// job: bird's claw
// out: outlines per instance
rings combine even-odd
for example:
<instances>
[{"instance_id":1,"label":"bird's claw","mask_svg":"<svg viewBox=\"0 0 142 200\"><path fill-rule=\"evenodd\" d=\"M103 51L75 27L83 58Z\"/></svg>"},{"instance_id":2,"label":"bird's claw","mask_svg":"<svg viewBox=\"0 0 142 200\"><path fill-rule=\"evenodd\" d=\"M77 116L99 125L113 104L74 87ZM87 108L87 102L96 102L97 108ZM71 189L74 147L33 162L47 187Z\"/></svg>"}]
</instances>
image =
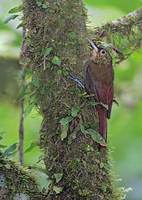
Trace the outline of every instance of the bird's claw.
<instances>
[{"instance_id":1,"label":"bird's claw","mask_svg":"<svg viewBox=\"0 0 142 200\"><path fill-rule=\"evenodd\" d=\"M86 98L95 97L95 95L94 94L90 94L85 96Z\"/></svg>"},{"instance_id":2,"label":"bird's claw","mask_svg":"<svg viewBox=\"0 0 142 200\"><path fill-rule=\"evenodd\" d=\"M108 110L108 105L105 104L101 102L99 104L107 110Z\"/></svg>"},{"instance_id":3,"label":"bird's claw","mask_svg":"<svg viewBox=\"0 0 142 200\"><path fill-rule=\"evenodd\" d=\"M95 106L101 105L101 106L107 110L109 109L108 105L101 102L95 102ZM89 96L85 96L88 97L92 97L92 95L87 95ZM92 105L94 105L93 103Z\"/></svg>"}]
</instances>

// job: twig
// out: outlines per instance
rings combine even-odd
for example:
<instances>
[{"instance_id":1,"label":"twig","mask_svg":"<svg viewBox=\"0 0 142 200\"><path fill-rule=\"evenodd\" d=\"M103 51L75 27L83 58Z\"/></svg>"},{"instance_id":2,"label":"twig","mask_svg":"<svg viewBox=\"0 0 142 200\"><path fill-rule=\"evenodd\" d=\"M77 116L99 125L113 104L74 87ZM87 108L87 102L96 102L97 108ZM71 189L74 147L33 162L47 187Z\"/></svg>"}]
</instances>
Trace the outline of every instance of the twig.
<instances>
[{"instance_id":1,"label":"twig","mask_svg":"<svg viewBox=\"0 0 142 200\"><path fill-rule=\"evenodd\" d=\"M21 97L20 100L19 104L20 110L20 115L19 130L19 144L18 148L19 152L19 161L22 166L24 163L24 97ZM23 89L25 82L25 73L23 68L22 70L22 78L21 85L21 89Z\"/></svg>"},{"instance_id":2,"label":"twig","mask_svg":"<svg viewBox=\"0 0 142 200\"><path fill-rule=\"evenodd\" d=\"M19 161L22 166L24 163L24 96L23 96L21 97L20 98L19 104L20 110L20 114L19 129L19 144L18 148L19 156ZM21 73L21 89L23 92L25 85L25 68L21 62L21 68L22 66ZM25 32L23 29L23 42L22 47L24 46L25 38Z\"/></svg>"}]
</instances>

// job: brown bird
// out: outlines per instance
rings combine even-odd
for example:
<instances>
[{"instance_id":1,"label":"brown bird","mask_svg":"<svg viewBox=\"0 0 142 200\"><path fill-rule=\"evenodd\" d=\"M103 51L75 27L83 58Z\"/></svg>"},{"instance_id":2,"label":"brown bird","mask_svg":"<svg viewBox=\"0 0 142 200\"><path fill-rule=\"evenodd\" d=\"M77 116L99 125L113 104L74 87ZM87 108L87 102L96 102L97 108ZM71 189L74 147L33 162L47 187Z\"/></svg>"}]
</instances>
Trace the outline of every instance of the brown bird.
<instances>
[{"instance_id":1,"label":"brown bird","mask_svg":"<svg viewBox=\"0 0 142 200\"><path fill-rule=\"evenodd\" d=\"M99 119L99 132L106 142L107 142L107 118L109 119L110 118L113 100L114 91L113 90L114 73L112 63L112 59L108 51L107 51L103 48L98 46L93 42L88 39L89 42L92 48L93 48L92 51L90 59L86 62L85 67L85 87L88 94L92 96L93 95L96 102L97 102L96 109Z\"/></svg>"}]
</instances>

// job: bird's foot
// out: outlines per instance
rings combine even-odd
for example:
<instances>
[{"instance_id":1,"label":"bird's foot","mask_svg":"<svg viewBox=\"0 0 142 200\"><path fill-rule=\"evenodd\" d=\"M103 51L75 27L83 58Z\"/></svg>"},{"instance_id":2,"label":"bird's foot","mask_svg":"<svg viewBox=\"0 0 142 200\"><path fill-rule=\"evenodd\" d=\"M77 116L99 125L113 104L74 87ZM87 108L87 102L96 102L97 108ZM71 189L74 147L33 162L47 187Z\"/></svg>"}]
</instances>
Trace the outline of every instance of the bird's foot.
<instances>
[{"instance_id":1,"label":"bird's foot","mask_svg":"<svg viewBox=\"0 0 142 200\"><path fill-rule=\"evenodd\" d=\"M108 110L108 105L101 102L95 102L93 103L92 101L91 105L96 105L94 106L100 105L107 110ZM88 95L90 96L87 95L86 97L92 97L94 95Z\"/></svg>"},{"instance_id":2,"label":"bird's foot","mask_svg":"<svg viewBox=\"0 0 142 200\"><path fill-rule=\"evenodd\" d=\"M107 111L108 109L108 105L101 102L99 103L97 103L106 109Z\"/></svg>"},{"instance_id":3,"label":"bird's foot","mask_svg":"<svg viewBox=\"0 0 142 200\"><path fill-rule=\"evenodd\" d=\"M107 144L100 144L100 147L103 148L107 148Z\"/></svg>"},{"instance_id":4,"label":"bird's foot","mask_svg":"<svg viewBox=\"0 0 142 200\"><path fill-rule=\"evenodd\" d=\"M86 98L95 97L95 94L89 94L88 96L88 94L85 96Z\"/></svg>"}]
</instances>

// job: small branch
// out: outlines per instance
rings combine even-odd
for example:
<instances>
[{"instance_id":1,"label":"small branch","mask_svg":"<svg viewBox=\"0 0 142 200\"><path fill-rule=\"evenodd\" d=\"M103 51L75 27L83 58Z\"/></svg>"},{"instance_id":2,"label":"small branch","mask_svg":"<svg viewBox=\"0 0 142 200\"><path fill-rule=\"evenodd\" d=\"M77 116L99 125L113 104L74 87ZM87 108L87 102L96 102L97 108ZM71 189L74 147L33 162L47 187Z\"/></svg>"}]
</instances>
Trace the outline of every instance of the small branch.
<instances>
[{"instance_id":1,"label":"small branch","mask_svg":"<svg viewBox=\"0 0 142 200\"><path fill-rule=\"evenodd\" d=\"M19 130L19 144L18 148L19 152L19 161L22 166L24 163L24 97L22 97L21 96L19 105L20 107L20 115ZM21 88L23 89L25 81L24 69L23 71L22 69L22 75Z\"/></svg>"},{"instance_id":2,"label":"small branch","mask_svg":"<svg viewBox=\"0 0 142 200\"><path fill-rule=\"evenodd\" d=\"M105 43L110 44L111 49L114 50L115 54L114 56L116 60L113 62L118 63L128 58L131 54L137 50L142 47L142 8L139 9L129 14L128 15L106 24L100 27L95 28L95 30L90 34L93 35L94 40L100 43Z\"/></svg>"},{"instance_id":3,"label":"small branch","mask_svg":"<svg viewBox=\"0 0 142 200\"><path fill-rule=\"evenodd\" d=\"M19 154L19 161L22 166L24 163L24 97L22 97L24 96L20 97L20 103L19 101L20 110L20 114L19 129L19 144L18 148ZM21 71L22 75L21 73L21 88L22 92L24 90L25 82L25 68L23 64L21 62L21 69L22 67ZM23 28L23 42L22 47L24 46L25 40L25 31Z\"/></svg>"}]
</instances>

